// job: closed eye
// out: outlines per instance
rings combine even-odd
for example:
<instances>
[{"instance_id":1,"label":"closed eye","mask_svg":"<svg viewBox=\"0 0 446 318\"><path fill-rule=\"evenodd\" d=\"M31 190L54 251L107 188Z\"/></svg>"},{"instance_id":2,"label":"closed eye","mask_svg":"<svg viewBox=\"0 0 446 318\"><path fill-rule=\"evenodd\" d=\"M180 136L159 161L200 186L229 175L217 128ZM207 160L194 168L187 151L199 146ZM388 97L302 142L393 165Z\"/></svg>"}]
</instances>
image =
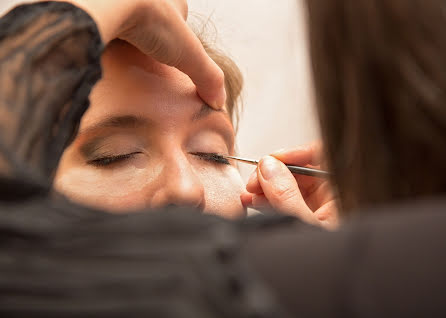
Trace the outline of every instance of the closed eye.
<instances>
[{"instance_id":1,"label":"closed eye","mask_svg":"<svg viewBox=\"0 0 446 318\"><path fill-rule=\"evenodd\" d=\"M141 152L135 152L133 153L117 155L109 155L97 158L87 161L87 164L98 167L105 167L120 162L130 159L135 155L137 154L141 154Z\"/></svg>"},{"instance_id":2,"label":"closed eye","mask_svg":"<svg viewBox=\"0 0 446 318\"><path fill-rule=\"evenodd\" d=\"M224 156L214 153L195 152L190 154L196 156L201 159L204 160L208 161L213 163L226 165L230 165L230 162Z\"/></svg>"}]
</instances>

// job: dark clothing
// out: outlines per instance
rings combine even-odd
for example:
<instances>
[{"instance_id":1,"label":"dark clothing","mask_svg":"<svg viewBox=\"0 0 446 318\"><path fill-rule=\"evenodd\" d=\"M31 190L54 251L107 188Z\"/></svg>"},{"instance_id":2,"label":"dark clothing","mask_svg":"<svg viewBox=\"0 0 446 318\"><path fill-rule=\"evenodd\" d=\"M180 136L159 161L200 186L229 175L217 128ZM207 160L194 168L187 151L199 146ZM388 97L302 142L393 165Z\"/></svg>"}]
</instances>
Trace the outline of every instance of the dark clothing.
<instances>
[{"instance_id":1,"label":"dark clothing","mask_svg":"<svg viewBox=\"0 0 446 318\"><path fill-rule=\"evenodd\" d=\"M244 251L252 266L267 282L283 305L291 312L306 317L446 317L446 200L427 200L375 209L369 213L363 212L366 216L347 223L338 232L332 233L319 231L300 226L283 226L274 230L264 231L261 235L257 232L249 239Z\"/></svg>"},{"instance_id":2,"label":"dark clothing","mask_svg":"<svg viewBox=\"0 0 446 318\"><path fill-rule=\"evenodd\" d=\"M271 296L250 271L241 253L239 231L231 224L214 217L205 217L190 211L165 211L161 213L145 213L116 216L72 206L54 204L43 199L1 208L0 219L0 317L7 317L167 317L186 317L190 318L215 317L283 317L281 310L273 301Z\"/></svg>"},{"instance_id":3,"label":"dark clothing","mask_svg":"<svg viewBox=\"0 0 446 318\"><path fill-rule=\"evenodd\" d=\"M45 2L40 4L17 7L0 20L0 174L13 179L34 181L48 187L63 151L75 135L81 118L89 105L88 96L93 86L101 75L100 58L103 46L96 24L84 11L64 3Z\"/></svg>"},{"instance_id":4,"label":"dark clothing","mask_svg":"<svg viewBox=\"0 0 446 318\"><path fill-rule=\"evenodd\" d=\"M425 317L446 316L446 203L442 201L387 208L378 216L354 220L335 233L325 232L290 218L254 218L238 224L181 210L115 216L49 198L52 176L63 151L75 134L81 117L88 107L88 93L101 74L100 57L103 45L94 21L82 10L65 3L41 3L17 8L0 20L0 197L0 316L5 317L70 317L79 316L112 317L280 317L288 315L299 317Z\"/></svg>"}]
</instances>

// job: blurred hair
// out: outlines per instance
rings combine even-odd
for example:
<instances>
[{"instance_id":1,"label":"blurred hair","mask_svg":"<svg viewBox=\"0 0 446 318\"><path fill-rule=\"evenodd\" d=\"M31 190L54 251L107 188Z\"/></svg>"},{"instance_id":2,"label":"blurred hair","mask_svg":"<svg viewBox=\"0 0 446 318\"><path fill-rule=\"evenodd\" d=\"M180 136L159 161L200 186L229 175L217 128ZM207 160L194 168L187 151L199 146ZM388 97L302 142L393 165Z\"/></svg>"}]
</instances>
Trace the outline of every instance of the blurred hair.
<instances>
[{"instance_id":1,"label":"blurred hair","mask_svg":"<svg viewBox=\"0 0 446 318\"><path fill-rule=\"evenodd\" d=\"M333 182L340 196L341 209L348 212L368 205L386 203L391 201L437 195L446 193L446 78L446 0L307 0L310 45L318 111L323 138L330 168L333 172Z\"/></svg>"}]
</instances>

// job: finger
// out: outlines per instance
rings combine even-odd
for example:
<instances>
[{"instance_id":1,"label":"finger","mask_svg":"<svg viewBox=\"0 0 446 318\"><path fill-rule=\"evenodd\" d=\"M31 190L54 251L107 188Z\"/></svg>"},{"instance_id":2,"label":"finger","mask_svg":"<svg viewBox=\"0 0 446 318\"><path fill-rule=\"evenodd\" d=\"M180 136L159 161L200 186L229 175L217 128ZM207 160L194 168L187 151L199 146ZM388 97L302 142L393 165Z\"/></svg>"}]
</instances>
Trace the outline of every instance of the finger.
<instances>
[{"instance_id":1,"label":"finger","mask_svg":"<svg viewBox=\"0 0 446 318\"><path fill-rule=\"evenodd\" d=\"M328 202L325 204L319 209L314 213L316 217L324 228L331 230L333 230L337 229L339 225L339 221L338 212L335 200L331 200L333 201Z\"/></svg>"},{"instance_id":2,"label":"finger","mask_svg":"<svg viewBox=\"0 0 446 318\"><path fill-rule=\"evenodd\" d=\"M220 68L207 54L198 38L190 31L195 40L189 42L190 46L186 43L182 54L179 60L174 66L188 75L196 86L199 96L210 106L217 110L221 109L225 106L227 94L226 96L224 73Z\"/></svg>"},{"instance_id":3,"label":"finger","mask_svg":"<svg viewBox=\"0 0 446 318\"><path fill-rule=\"evenodd\" d=\"M306 191L307 191L305 199L307 204L311 210L315 211L321 206L325 204L330 201L334 200L334 195L333 190L329 182L325 182L319 183L315 182L307 187ZM302 189L301 183L298 183L300 188Z\"/></svg>"},{"instance_id":4,"label":"finger","mask_svg":"<svg viewBox=\"0 0 446 318\"><path fill-rule=\"evenodd\" d=\"M257 174L257 168L251 175L247 184L246 189L249 192L255 194L259 194L263 193L263 191L260 184L258 180Z\"/></svg>"},{"instance_id":5,"label":"finger","mask_svg":"<svg viewBox=\"0 0 446 318\"><path fill-rule=\"evenodd\" d=\"M270 215L276 214L276 213L269 203L266 197L262 194L256 194L244 193L241 195L241 199L244 207L254 209L263 214Z\"/></svg>"},{"instance_id":6,"label":"finger","mask_svg":"<svg viewBox=\"0 0 446 318\"><path fill-rule=\"evenodd\" d=\"M186 0L170 0L177 9L181 14L182 15L184 20L186 21L188 17L188 4Z\"/></svg>"},{"instance_id":7,"label":"finger","mask_svg":"<svg viewBox=\"0 0 446 318\"><path fill-rule=\"evenodd\" d=\"M242 192L242 195L241 193L240 197L242 204L245 208L249 208L252 207L253 194L246 192Z\"/></svg>"},{"instance_id":8,"label":"finger","mask_svg":"<svg viewBox=\"0 0 446 318\"><path fill-rule=\"evenodd\" d=\"M324 179L309 176L294 174L294 176L304 197L305 198L306 198L319 189L323 185L329 183ZM311 205L309 204L309 205L311 209Z\"/></svg>"},{"instance_id":9,"label":"finger","mask_svg":"<svg viewBox=\"0 0 446 318\"><path fill-rule=\"evenodd\" d=\"M320 165L322 156L322 146L320 142L315 142L308 145L298 147L291 149L280 150L272 154L272 156L287 164L303 166L311 165L314 166Z\"/></svg>"},{"instance_id":10,"label":"finger","mask_svg":"<svg viewBox=\"0 0 446 318\"><path fill-rule=\"evenodd\" d=\"M306 204L299 189L298 185L294 177L288 169L282 162L271 156L267 156L260 161L258 178L264 194L271 206L275 209L285 214L296 216L310 223L315 223L315 219L312 212Z\"/></svg>"},{"instance_id":11,"label":"finger","mask_svg":"<svg viewBox=\"0 0 446 318\"><path fill-rule=\"evenodd\" d=\"M209 57L199 39L187 25L183 17L176 7L170 3L158 1L149 8L150 12L147 17L137 24L137 26L123 34L122 38L138 48L138 49L162 63L175 67L189 76L196 86L199 96L208 104L216 109L220 109L224 106L226 99L226 94L224 84L224 73L213 60Z\"/></svg>"},{"instance_id":12,"label":"finger","mask_svg":"<svg viewBox=\"0 0 446 318\"><path fill-rule=\"evenodd\" d=\"M257 209L261 210L262 209L266 209L271 210L272 208L264 194L253 194L245 192L241 194L241 200L244 207Z\"/></svg>"},{"instance_id":13,"label":"finger","mask_svg":"<svg viewBox=\"0 0 446 318\"><path fill-rule=\"evenodd\" d=\"M271 211L272 207L268 200L264 194L254 194L252 197L252 206L254 209L263 210L267 209Z\"/></svg>"}]
</instances>

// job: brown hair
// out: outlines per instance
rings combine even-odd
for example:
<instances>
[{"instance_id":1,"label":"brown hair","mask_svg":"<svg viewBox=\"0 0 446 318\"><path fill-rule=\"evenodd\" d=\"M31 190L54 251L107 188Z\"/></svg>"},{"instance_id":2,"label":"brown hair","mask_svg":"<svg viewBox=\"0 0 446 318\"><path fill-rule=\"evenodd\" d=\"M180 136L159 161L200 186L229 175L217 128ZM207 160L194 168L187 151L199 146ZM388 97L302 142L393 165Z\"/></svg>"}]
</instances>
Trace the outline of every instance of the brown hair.
<instances>
[{"instance_id":1,"label":"brown hair","mask_svg":"<svg viewBox=\"0 0 446 318\"><path fill-rule=\"evenodd\" d=\"M330 168L333 172L333 182L340 196L341 208L346 211L366 206L397 200L442 194L446 192L446 35L446 1L440 0L307 0L310 43L318 111L322 133Z\"/></svg>"}]
</instances>

